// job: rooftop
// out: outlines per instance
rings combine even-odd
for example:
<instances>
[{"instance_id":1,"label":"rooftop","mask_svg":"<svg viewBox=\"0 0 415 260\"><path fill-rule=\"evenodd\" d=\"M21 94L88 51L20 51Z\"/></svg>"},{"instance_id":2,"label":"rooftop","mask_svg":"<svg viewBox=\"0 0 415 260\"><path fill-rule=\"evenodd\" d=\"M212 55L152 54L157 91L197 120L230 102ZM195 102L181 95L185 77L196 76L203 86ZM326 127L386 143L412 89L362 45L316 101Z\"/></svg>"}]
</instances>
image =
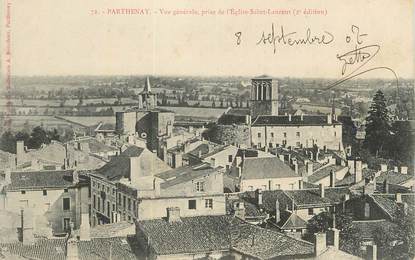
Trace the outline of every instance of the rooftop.
<instances>
[{"instance_id":1,"label":"rooftop","mask_svg":"<svg viewBox=\"0 0 415 260\"><path fill-rule=\"evenodd\" d=\"M335 165L329 165L329 166L318 169L310 176L308 176L308 181L312 183L314 183L320 180L329 176L330 176L330 172L332 171L335 173L345 168L347 168L347 166Z\"/></svg>"},{"instance_id":2,"label":"rooftop","mask_svg":"<svg viewBox=\"0 0 415 260\"><path fill-rule=\"evenodd\" d=\"M261 115L256 118L252 123L253 126L272 125L323 125L342 124L336 120L332 119L332 124L329 124L327 120L328 115L307 115L299 116L291 115L291 121L290 116L286 115L270 116L265 115Z\"/></svg>"},{"instance_id":3,"label":"rooftop","mask_svg":"<svg viewBox=\"0 0 415 260\"><path fill-rule=\"evenodd\" d=\"M140 254L138 244L136 240L135 236L129 236L127 237L120 237L98 238L94 238L89 241L78 241L78 251L80 260L101 259L106 259L111 256L112 259L136 259Z\"/></svg>"},{"instance_id":4,"label":"rooftop","mask_svg":"<svg viewBox=\"0 0 415 260\"><path fill-rule=\"evenodd\" d=\"M73 186L73 170L63 170L59 171L46 171L24 172L11 172L11 183L8 187L8 190L33 189L58 188L67 188Z\"/></svg>"},{"instance_id":5,"label":"rooftop","mask_svg":"<svg viewBox=\"0 0 415 260\"><path fill-rule=\"evenodd\" d=\"M242 179L247 180L254 179L277 178L281 178L300 177L295 172L277 157L270 157L266 158L245 158L242 168Z\"/></svg>"},{"instance_id":6,"label":"rooftop","mask_svg":"<svg viewBox=\"0 0 415 260\"><path fill-rule=\"evenodd\" d=\"M405 174L399 173L392 171L389 171L385 172L381 172L381 173L376 179L377 182L383 182L386 178L388 181L388 183L393 184L402 184L412 179L414 179L414 175L410 174Z\"/></svg>"},{"instance_id":7,"label":"rooftop","mask_svg":"<svg viewBox=\"0 0 415 260\"><path fill-rule=\"evenodd\" d=\"M26 259L64 260L66 259L66 239L63 238L59 239L45 239L41 238L36 240L34 245L23 245L23 243L18 241L11 243L0 243L0 248L3 255L4 255L4 251L13 256L18 256L22 257Z\"/></svg>"}]
</instances>

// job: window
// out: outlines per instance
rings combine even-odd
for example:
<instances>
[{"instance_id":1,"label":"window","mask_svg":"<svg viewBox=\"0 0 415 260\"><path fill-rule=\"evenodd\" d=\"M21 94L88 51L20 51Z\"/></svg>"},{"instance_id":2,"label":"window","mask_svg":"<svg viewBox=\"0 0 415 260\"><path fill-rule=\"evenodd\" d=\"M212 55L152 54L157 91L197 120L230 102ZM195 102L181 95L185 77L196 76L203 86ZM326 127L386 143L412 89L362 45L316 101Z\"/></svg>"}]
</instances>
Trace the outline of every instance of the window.
<instances>
[{"instance_id":1,"label":"window","mask_svg":"<svg viewBox=\"0 0 415 260\"><path fill-rule=\"evenodd\" d=\"M283 140L282 143L283 146L286 146L287 145L287 141L285 140Z\"/></svg>"},{"instance_id":2,"label":"window","mask_svg":"<svg viewBox=\"0 0 415 260\"><path fill-rule=\"evenodd\" d=\"M337 134L335 130L334 133L335 138Z\"/></svg>"},{"instance_id":3,"label":"window","mask_svg":"<svg viewBox=\"0 0 415 260\"><path fill-rule=\"evenodd\" d=\"M97 206L97 210L100 211L100 207L101 209L100 204L101 201L98 197L97 201L98 205Z\"/></svg>"},{"instance_id":4,"label":"window","mask_svg":"<svg viewBox=\"0 0 415 260\"><path fill-rule=\"evenodd\" d=\"M269 143L268 147L269 145L269 148L273 148L273 143Z\"/></svg>"},{"instance_id":5,"label":"window","mask_svg":"<svg viewBox=\"0 0 415 260\"><path fill-rule=\"evenodd\" d=\"M274 133L272 131L270 135L271 135L271 138L274 138Z\"/></svg>"},{"instance_id":6,"label":"window","mask_svg":"<svg viewBox=\"0 0 415 260\"><path fill-rule=\"evenodd\" d=\"M100 183L97 184L98 189L102 188L101 187Z\"/></svg>"},{"instance_id":7,"label":"window","mask_svg":"<svg viewBox=\"0 0 415 260\"><path fill-rule=\"evenodd\" d=\"M308 211L308 215L313 215L314 213L314 212L313 208L309 208Z\"/></svg>"},{"instance_id":8,"label":"window","mask_svg":"<svg viewBox=\"0 0 415 260\"><path fill-rule=\"evenodd\" d=\"M280 187L281 189L280 184L275 184L275 188L278 189L280 189Z\"/></svg>"},{"instance_id":9,"label":"window","mask_svg":"<svg viewBox=\"0 0 415 260\"><path fill-rule=\"evenodd\" d=\"M94 193L93 198L93 208L96 209L96 196Z\"/></svg>"},{"instance_id":10,"label":"window","mask_svg":"<svg viewBox=\"0 0 415 260\"><path fill-rule=\"evenodd\" d=\"M68 189L64 189L64 192L67 193L68 191Z\"/></svg>"},{"instance_id":11,"label":"window","mask_svg":"<svg viewBox=\"0 0 415 260\"><path fill-rule=\"evenodd\" d=\"M188 209L196 209L196 200L189 200L188 203Z\"/></svg>"},{"instance_id":12,"label":"window","mask_svg":"<svg viewBox=\"0 0 415 260\"><path fill-rule=\"evenodd\" d=\"M115 192L115 188L112 189L112 194L115 195L116 191Z\"/></svg>"},{"instance_id":13,"label":"window","mask_svg":"<svg viewBox=\"0 0 415 260\"><path fill-rule=\"evenodd\" d=\"M283 134L284 139L285 138L287 137L287 133L285 131Z\"/></svg>"},{"instance_id":14,"label":"window","mask_svg":"<svg viewBox=\"0 0 415 260\"><path fill-rule=\"evenodd\" d=\"M118 203L121 204L121 194L118 194Z\"/></svg>"},{"instance_id":15,"label":"window","mask_svg":"<svg viewBox=\"0 0 415 260\"><path fill-rule=\"evenodd\" d=\"M251 191L253 191L253 186L248 186L248 190Z\"/></svg>"},{"instance_id":16,"label":"window","mask_svg":"<svg viewBox=\"0 0 415 260\"><path fill-rule=\"evenodd\" d=\"M70 210L70 198L63 198L63 210Z\"/></svg>"},{"instance_id":17,"label":"window","mask_svg":"<svg viewBox=\"0 0 415 260\"><path fill-rule=\"evenodd\" d=\"M258 138L261 138L261 133L258 133Z\"/></svg>"},{"instance_id":18,"label":"window","mask_svg":"<svg viewBox=\"0 0 415 260\"><path fill-rule=\"evenodd\" d=\"M205 191L204 190L204 182L196 182L195 186L196 190L196 191L201 192Z\"/></svg>"},{"instance_id":19,"label":"window","mask_svg":"<svg viewBox=\"0 0 415 260\"><path fill-rule=\"evenodd\" d=\"M211 208L212 210L213 206L213 199L205 199L205 208Z\"/></svg>"},{"instance_id":20,"label":"window","mask_svg":"<svg viewBox=\"0 0 415 260\"><path fill-rule=\"evenodd\" d=\"M23 190L22 189L21 194L25 195L23 194L26 194L26 192L27 191Z\"/></svg>"},{"instance_id":21,"label":"window","mask_svg":"<svg viewBox=\"0 0 415 260\"><path fill-rule=\"evenodd\" d=\"M296 136L299 137L300 137L300 132L296 132Z\"/></svg>"},{"instance_id":22,"label":"window","mask_svg":"<svg viewBox=\"0 0 415 260\"><path fill-rule=\"evenodd\" d=\"M43 196L47 196L47 190L43 190Z\"/></svg>"},{"instance_id":23,"label":"window","mask_svg":"<svg viewBox=\"0 0 415 260\"><path fill-rule=\"evenodd\" d=\"M301 145L301 143L300 142L296 142L296 147L300 147Z\"/></svg>"},{"instance_id":24,"label":"window","mask_svg":"<svg viewBox=\"0 0 415 260\"><path fill-rule=\"evenodd\" d=\"M112 210L115 211L116 211L116 208L115 204L112 204Z\"/></svg>"},{"instance_id":25,"label":"window","mask_svg":"<svg viewBox=\"0 0 415 260\"><path fill-rule=\"evenodd\" d=\"M92 187L95 187L95 181L90 182L92 183Z\"/></svg>"},{"instance_id":26,"label":"window","mask_svg":"<svg viewBox=\"0 0 415 260\"><path fill-rule=\"evenodd\" d=\"M232 162L233 160L233 156L232 155L228 155L228 162Z\"/></svg>"},{"instance_id":27,"label":"window","mask_svg":"<svg viewBox=\"0 0 415 260\"><path fill-rule=\"evenodd\" d=\"M128 216L128 221L131 221L131 216Z\"/></svg>"},{"instance_id":28,"label":"window","mask_svg":"<svg viewBox=\"0 0 415 260\"><path fill-rule=\"evenodd\" d=\"M110 216L110 208L111 210L110 206L110 203L111 202L107 201L107 216Z\"/></svg>"},{"instance_id":29,"label":"window","mask_svg":"<svg viewBox=\"0 0 415 260\"><path fill-rule=\"evenodd\" d=\"M124 194L123 197L123 207L125 211L126 205L126 198Z\"/></svg>"},{"instance_id":30,"label":"window","mask_svg":"<svg viewBox=\"0 0 415 260\"><path fill-rule=\"evenodd\" d=\"M65 231L69 231L70 229L70 218L63 218L63 228Z\"/></svg>"},{"instance_id":31,"label":"window","mask_svg":"<svg viewBox=\"0 0 415 260\"><path fill-rule=\"evenodd\" d=\"M132 199L128 198L128 210L131 210L131 200Z\"/></svg>"},{"instance_id":32,"label":"window","mask_svg":"<svg viewBox=\"0 0 415 260\"><path fill-rule=\"evenodd\" d=\"M259 142L257 146L259 148L263 147L262 146L261 142Z\"/></svg>"}]
</instances>

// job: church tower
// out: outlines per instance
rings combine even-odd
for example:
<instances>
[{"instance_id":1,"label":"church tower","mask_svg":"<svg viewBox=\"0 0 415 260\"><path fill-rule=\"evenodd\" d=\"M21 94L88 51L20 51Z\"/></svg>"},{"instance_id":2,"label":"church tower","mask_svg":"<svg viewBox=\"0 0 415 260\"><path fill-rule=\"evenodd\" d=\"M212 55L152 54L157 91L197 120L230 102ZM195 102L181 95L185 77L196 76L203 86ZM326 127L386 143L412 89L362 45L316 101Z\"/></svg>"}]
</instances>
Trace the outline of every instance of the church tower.
<instances>
[{"instance_id":1,"label":"church tower","mask_svg":"<svg viewBox=\"0 0 415 260\"><path fill-rule=\"evenodd\" d=\"M253 78L251 81L251 115L253 119L259 115L278 115L278 81L268 76L263 75L259 77Z\"/></svg>"},{"instance_id":2,"label":"church tower","mask_svg":"<svg viewBox=\"0 0 415 260\"><path fill-rule=\"evenodd\" d=\"M139 94L139 108L149 110L153 109L157 107L157 98L156 94L151 92L151 87L149 77L147 77L143 91Z\"/></svg>"}]
</instances>

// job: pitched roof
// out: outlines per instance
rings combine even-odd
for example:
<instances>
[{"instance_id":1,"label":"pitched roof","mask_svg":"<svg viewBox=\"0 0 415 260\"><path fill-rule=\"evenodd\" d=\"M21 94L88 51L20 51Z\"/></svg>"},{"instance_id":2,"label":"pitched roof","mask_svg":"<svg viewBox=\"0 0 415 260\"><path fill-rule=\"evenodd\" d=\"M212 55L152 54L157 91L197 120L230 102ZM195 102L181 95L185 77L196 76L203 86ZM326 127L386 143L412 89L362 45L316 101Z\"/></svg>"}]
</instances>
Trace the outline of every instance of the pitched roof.
<instances>
[{"instance_id":1,"label":"pitched roof","mask_svg":"<svg viewBox=\"0 0 415 260\"><path fill-rule=\"evenodd\" d=\"M336 181L335 185L337 186L341 186L350 185L355 183L355 178L354 174L349 173L348 172L342 180L340 180ZM365 169L362 169L362 180L364 180L364 179L375 175L377 171L372 169L367 168L363 168Z\"/></svg>"},{"instance_id":2,"label":"pitched roof","mask_svg":"<svg viewBox=\"0 0 415 260\"><path fill-rule=\"evenodd\" d=\"M281 219L280 222L276 223L281 229L286 230L297 229L302 228L306 228L307 226L307 222L296 214L288 211L282 211L280 214Z\"/></svg>"},{"instance_id":3,"label":"pitched roof","mask_svg":"<svg viewBox=\"0 0 415 260\"><path fill-rule=\"evenodd\" d=\"M381 173L376 179L377 182L383 182L386 178L388 181L388 183L393 184L402 184L412 179L414 179L414 175L410 174L406 174L398 173L393 171L390 171L386 172L381 172Z\"/></svg>"},{"instance_id":4,"label":"pitched roof","mask_svg":"<svg viewBox=\"0 0 415 260\"><path fill-rule=\"evenodd\" d=\"M66 239L62 238L56 239L49 239L39 238L35 240L34 245L25 245L21 242L5 243L0 243L0 247L2 251L6 250L12 255L16 255L22 257L31 259L60 260L66 260Z\"/></svg>"},{"instance_id":5,"label":"pitched roof","mask_svg":"<svg viewBox=\"0 0 415 260\"><path fill-rule=\"evenodd\" d=\"M261 259L267 259L280 256L290 256L311 255L314 251L314 246L310 243L290 237L281 233L249 224L239 219L228 216L199 216L197 217L184 217L179 221L171 223L163 219L151 220L144 220L138 222L139 227L149 239L152 248L157 255L163 255L182 254L199 253L215 251L226 251L232 249L243 254L255 257Z\"/></svg>"},{"instance_id":6,"label":"pitched roof","mask_svg":"<svg viewBox=\"0 0 415 260\"><path fill-rule=\"evenodd\" d=\"M296 173L277 157L270 157L266 158L246 158L243 164L242 169L242 179L245 180L255 179L274 178L279 178L300 177Z\"/></svg>"},{"instance_id":7,"label":"pitched roof","mask_svg":"<svg viewBox=\"0 0 415 260\"><path fill-rule=\"evenodd\" d=\"M84 143L88 143L90 152L93 153L100 153L105 152L118 151L118 149L117 148L112 146L106 145L100 142L94 138L87 138L89 139L80 140L76 142Z\"/></svg>"},{"instance_id":8,"label":"pitched roof","mask_svg":"<svg viewBox=\"0 0 415 260\"><path fill-rule=\"evenodd\" d=\"M229 248L230 241L228 235L230 216L200 216L196 217L182 217L180 221L170 223L164 219L144 220L138 222L139 226L148 238L155 253L159 255L181 254L188 253L198 253L202 252L226 250Z\"/></svg>"},{"instance_id":9,"label":"pitched roof","mask_svg":"<svg viewBox=\"0 0 415 260\"><path fill-rule=\"evenodd\" d=\"M177 168L160 173L155 176L162 179L166 181L160 184L160 188L164 189L183 183L190 181L196 178L202 177L211 173L217 172L219 168L213 168L209 166L211 165L207 163L204 163L193 166L185 166Z\"/></svg>"},{"instance_id":10,"label":"pitched roof","mask_svg":"<svg viewBox=\"0 0 415 260\"><path fill-rule=\"evenodd\" d=\"M139 248L135 236L129 236L127 237L121 237L99 238L94 238L89 241L77 241L78 249L79 259L83 260L96 259L107 259L110 255L114 259L136 259L140 254Z\"/></svg>"},{"instance_id":11,"label":"pitched roof","mask_svg":"<svg viewBox=\"0 0 415 260\"><path fill-rule=\"evenodd\" d=\"M330 172L332 171L335 173L345 168L347 168L347 166L335 165L330 165L326 167L323 167L314 172L311 176L308 176L308 182L314 183L320 180L329 176L330 176Z\"/></svg>"},{"instance_id":12,"label":"pitched roof","mask_svg":"<svg viewBox=\"0 0 415 260\"><path fill-rule=\"evenodd\" d=\"M91 227L90 232L90 237L93 238L101 238L118 237L122 237L135 234L135 225L126 221L120 221L122 222L110 223L111 224L98 225ZM79 235L80 230L74 230L74 235Z\"/></svg>"},{"instance_id":13,"label":"pitched roof","mask_svg":"<svg viewBox=\"0 0 415 260\"><path fill-rule=\"evenodd\" d=\"M342 124L336 120L332 119L332 124L328 124L327 119L328 115L309 115L297 116L291 115L291 120L289 120L289 116L281 115L276 116L260 115L253 121L252 126L275 125L316 125L321 126L319 125L323 125Z\"/></svg>"},{"instance_id":14,"label":"pitched roof","mask_svg":"<svg viewBox=\"0 0 415 260\"><path fill-rule=\"evenodd\" d=\"M64 170L60 171L47 171L25 172L11 172L11 183L8 187L8 190L31 189L56 188L67 188L73 186L72 180L73 180L72 173L73 175L73 170Z\"/></svg>"},{"instance_id":15,"label":"pitched roof","mask_svg":"<svg viewBox=\"0 0 415 260\"><path fill-rule=\"evenodd\" d=\"M394 195L374 194L370 196L373 200L380 208L382 210L389 216L390 216L392 220L397 218L398 217L398 213L400 209L400 205L396 202L395 197ZM402 201L408 204L409 205L411 210L414 210L414 204L415 194L401 194Z\"/></svg>"},{"instance_id":16,"label":"pitched roof","mask_svg":"<svg viewBox=\"0 0 415 260\"><path fill-rule=\"evenodd\" d=\"M231 237L232 239L232 249L238 252L260 259L274 259L280 257L294 257L309 256L314 254L314 245L308 242L294 238L273 230L263 228L245 223L241 223L235 227Z\"/></svg>"},{"instance_id":17,"label":"pitched roof","mask_svg":"<svg viewBox=\"0 0 415 260\"><path fill-rule=\"evenodd\" d=\"M144 148L134 146L130 146L118 156L114 158L104 166L97 170L97 173L103 176L112 181L117 181L124 177L129 179L131 170L130 167L130 157L140 157L142 170L143 175L147 176L156 174L163 171L170 169L170 168L154 154Z\"/></svg>"},{"instance_id":18,"label":"pitched roof","mask_svg":"<svg viewBox=\"0 0 415 260\"><path fill-rule=\"evenodd\" d=\"M380 228L397 227L397 225L387 220L381 219L383 220L354 221L352 222L352 226L357 230L358 230L360 235L365 239L373 239L375 231Z\"/></svg>"},{"instance_id":19,"label":"pitched roof","mask_svg":"<svg viewBox=\"0 0 415 260\"><path fill-rule=\"evenodd\" d=\"M332 200L326 197L321 197L318 189L314 189L312 190L294 190L284 191L294 202L296 208L306 208L323 207L333 205L334 203Z\"/></svg>"},{"instance_id":20,"label":"pitched roof","mask_svg":"<svg viewBox=\"0 0 415 260\"><path fill-rule=\"evenodd\" d=\"M321 260L331 260L335 259L350 260L357 260L362 259L362 258L349 254L336 248L332 246L328 246L325 251L319 255L318 254L318 259Z\"/></svg>"},{"instance_id":21,"label":"pitched roof","mask_svg":"<svg viewBox=\"0 0 415 260\"><path fill-rule=\"evenodd\" d=\"M228 147L231 147L227 145L223 145L212 142L207 141L199 145L194 149L187 154L189 154L199 158L199 151L201 153L201 157L200 158L205 158L219 152L224 150Z\"/></svg>"}]
</instances>

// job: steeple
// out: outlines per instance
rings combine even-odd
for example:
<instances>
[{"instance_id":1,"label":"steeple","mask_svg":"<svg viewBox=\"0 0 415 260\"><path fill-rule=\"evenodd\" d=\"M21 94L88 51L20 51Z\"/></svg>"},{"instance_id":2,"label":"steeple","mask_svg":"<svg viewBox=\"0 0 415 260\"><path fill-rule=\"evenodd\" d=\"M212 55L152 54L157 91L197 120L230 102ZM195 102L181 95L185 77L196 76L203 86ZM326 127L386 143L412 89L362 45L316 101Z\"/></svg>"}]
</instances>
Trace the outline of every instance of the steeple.
<instances>
[{"instance_id":1,"label":"steeple","mask_svg":"<svg viewBox=\"0 0 415 260\"><path fill-rule=\"evenodd\" d=\"M154 109L157 105L157 98L156 94L152 93L151 90L151 86L150 82L149 77L147 77L145 82L143 91L139 94L139 108L150 109Z\"/></svg>"},{"instance_id":2,"label":"steeple","mask_svg":"<svg viewBox=\"0 0 415 260\"><path fill-rule=\"evenodd\" d=\"M151 86L150 81L148 76L147 76L144 88L142 92L143 93L151 93Z\"/></svg>"}]
</instances>

